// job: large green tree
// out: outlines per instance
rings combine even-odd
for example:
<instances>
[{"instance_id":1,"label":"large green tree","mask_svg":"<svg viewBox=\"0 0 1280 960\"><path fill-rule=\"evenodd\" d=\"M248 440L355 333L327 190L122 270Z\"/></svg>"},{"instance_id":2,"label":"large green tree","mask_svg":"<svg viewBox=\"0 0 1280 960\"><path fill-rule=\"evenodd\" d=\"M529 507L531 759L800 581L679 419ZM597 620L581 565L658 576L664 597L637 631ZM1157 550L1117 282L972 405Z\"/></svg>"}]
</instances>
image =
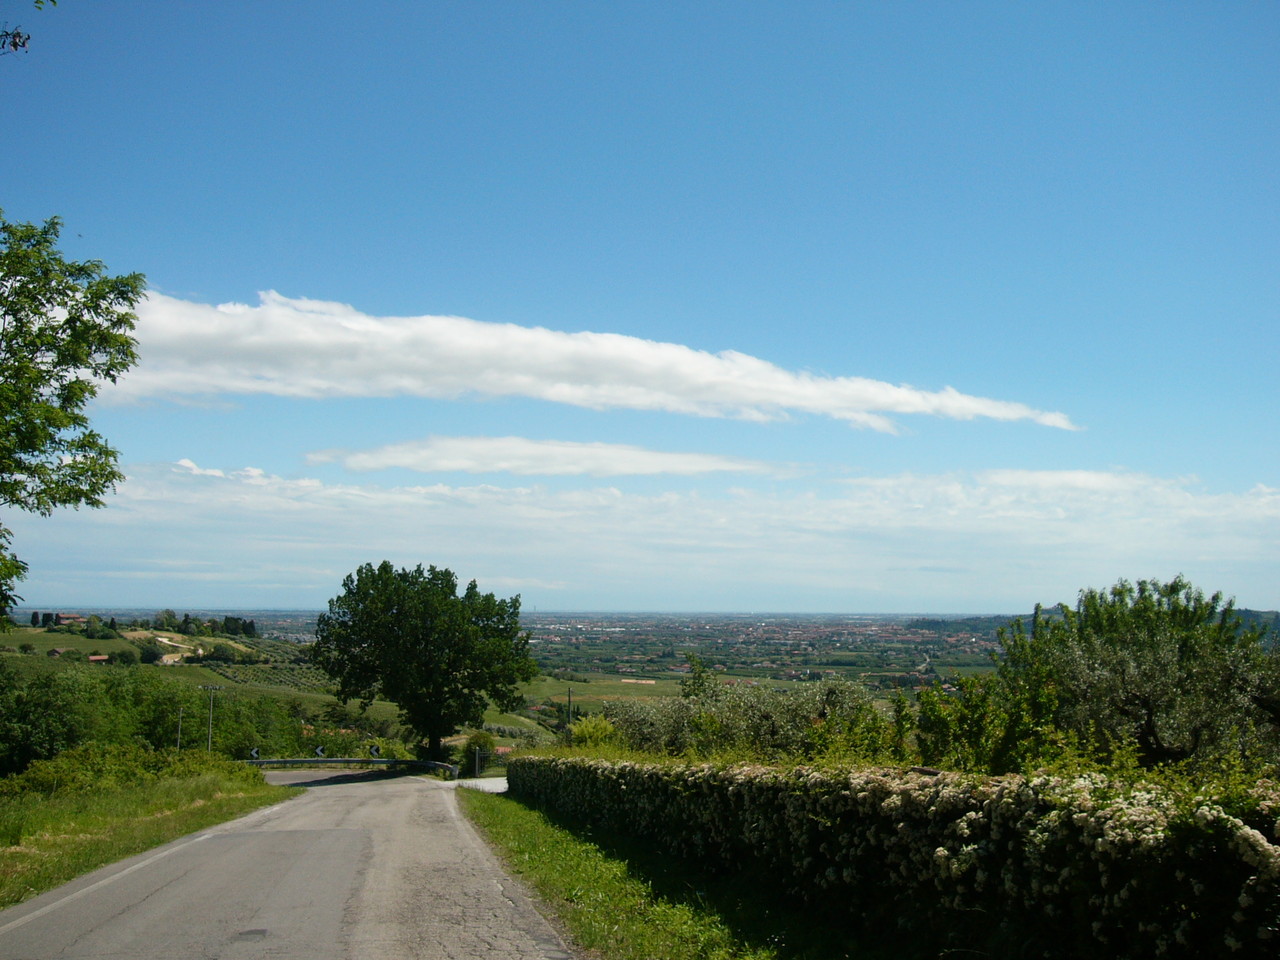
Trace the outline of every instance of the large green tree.
<instances>
[{"instance_id":1,"label":"large green tree","mask_svg":"<svg viewBox=\"0 0 1280 960\"><path fill-rule=\"evenodd\" d=\"M105 494L123 477L117 468L117 452L92 428L85 410L103 382L113 382L136 362L133 309L146 291L142 274L111 276L99 261L66 261L57 247L61 223L53 217L41 225L7 222L0 210L0 505L47 516L56 507L102 506ZM27 568L9 549L11 532L0 523L0 618L17 598L13 590Z\"/></svg>"},{"instance_id":2,"label":"large green tree","mask_svg":"<svg viewBox=\"0 0 1280 960\"><path fill-rule=\"evenodd\" d=\"M527 652L528 639L519 624L520 598L499 599L492 593L482 594L473 580L460 595L455 573L435 566L397 569L385 560L376 567L366 563L344 579L341 594L329 602L327 612L319 616L312 659L337 682L339 698L369 703L379 697L398 704L402 721L427 743L430 757L442 756L442 740L464 724L479 725L488 701L508 710L519 702L518 685L535 677L538 668Z\"/></svg>"}]
</instances>

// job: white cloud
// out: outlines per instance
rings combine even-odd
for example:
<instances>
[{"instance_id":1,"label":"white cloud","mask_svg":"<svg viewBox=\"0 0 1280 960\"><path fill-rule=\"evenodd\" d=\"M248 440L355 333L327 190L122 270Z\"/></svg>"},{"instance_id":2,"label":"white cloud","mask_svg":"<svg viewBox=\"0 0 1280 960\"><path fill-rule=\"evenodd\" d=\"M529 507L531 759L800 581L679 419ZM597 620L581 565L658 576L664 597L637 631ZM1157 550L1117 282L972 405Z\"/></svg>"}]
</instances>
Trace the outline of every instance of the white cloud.
<instances>
[{"instance_id":1,"label":"white cloud","mask_svg":"<svg viewBox=\"0 0 1280 960\"><path fill-rule=\"evenodd\" d=\"M656 451L630 445L595 442L543 441L519 437L434 437L390 445L367 451L321 451L308 456L311 463L339 461L350 470L369 471L398 467L424 472L509 473L519 475L606 477L667 474L688 476L716 472L767 473L772 468L758 461L704 454Z\"/></svg>"},{"instance_id":2,"label":"white cloud","mask_svg":"<svg viewBox=\"0 0 1280 960\"><path fill-rule=\"evenodd\" d=\"M605 333L560 331L444 316L371 317L343 304L288 298L267 291L256 306L239 304L205 305L151 293L138 309L141 363L117 385L104 389L102 398L195 397L219 394L269 394L294 397L477 396L520 396L594 409L656 410L697 416L773 420L796 414L818 414L881 431L894 432L893 414L926 414L957 419L1029 420L1049 427L1076 429L1065 414L1038 410L1021 403L966 395L950 387L931 391L854 376L832 377L788 370L731 349L715 354L680 345Z\"/></svg>"},{"instance_id":3,"label":"white cloud","mask_svg":"<svg viewBox=\"0 0 1280 960\"><path fill-rule=\"evenodd\" d=\"M225 477L226 475L224 471L217 469L202 469L188 458L184 458L177 461L178 465L190 470L193 474L198 475L218 477Z\"/></svg>"},{"instance_id":4,"label":"white cloud","mask_svg":"<svg viewBox=\"0 0 1280 960\"><path fill-rule=\"evenodd\" d=\"M1207 493L1196 481L1123 473L1010 471L873 477L797 490L772 480L767 490L738 488L714 495L676 490L643 496L608 484L556 490L537 485L439 485L388 487L278 477L257 469L216 471L188 462L131 470L106 511L65 512L50 519L16 516L13 525L33 576L21 592L32 602L76 602L95 590L118 603L143 590L141 605L318 606L335 593L342 577L362 562L436 563L485 588L522 591L531 606L583 609L921 611L1018 612L1037 602L1072 601L1078 588L1182 572L1206 590L1224 590L1248 606L1275 607L1274 544L1280 541L1280 490L1259 486L1245 492Z\"/></svg>"}]
</instances>

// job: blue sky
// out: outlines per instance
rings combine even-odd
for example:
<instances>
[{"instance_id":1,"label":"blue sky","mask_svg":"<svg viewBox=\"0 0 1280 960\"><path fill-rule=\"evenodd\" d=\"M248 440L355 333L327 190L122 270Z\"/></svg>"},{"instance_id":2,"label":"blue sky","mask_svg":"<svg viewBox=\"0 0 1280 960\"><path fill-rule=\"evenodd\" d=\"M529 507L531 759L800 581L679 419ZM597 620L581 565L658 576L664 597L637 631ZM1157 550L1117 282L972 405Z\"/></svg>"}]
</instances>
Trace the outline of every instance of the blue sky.
<instances>
[{"instance_id":1,"label":"blue sky","mask_svg":"<svg viewBox=\"0 0 1280 960\"><path fill-rule=\"evenodd\" d=\"M436 564L542 610L1017 612L1123 579L1187 577L1255 608L1280 608L1280 456L1275 439L1280 359L1280 7L1272 3L240 3L62 3L54 10L3 0L0 18L33 34L29 53L0 58L6 137L0 156L0 203L9 219L64 218L64 252L148 275L150 295L139 311L140 364L94 406L94 422L119 449L126 479L104 510L6 518L31 575L21 589L28 606L321 607L358 563Z\"/></svg>"}]
</instances>

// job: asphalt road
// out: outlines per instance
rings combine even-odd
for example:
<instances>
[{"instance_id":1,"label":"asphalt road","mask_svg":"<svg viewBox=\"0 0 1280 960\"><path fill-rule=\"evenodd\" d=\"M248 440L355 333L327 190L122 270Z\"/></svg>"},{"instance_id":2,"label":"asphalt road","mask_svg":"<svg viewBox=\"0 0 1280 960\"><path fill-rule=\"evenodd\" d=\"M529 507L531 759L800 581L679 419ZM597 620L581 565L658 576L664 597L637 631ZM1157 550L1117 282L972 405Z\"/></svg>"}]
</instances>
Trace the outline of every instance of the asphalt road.
<instances>
[{"instance_id":1,"label":"asphalt road","mask_svg":"<svg viewBox=\"0 0 1280 960\"><path fill-rule=\"evenodd\" d=\"M7 960L286 960L571 960L572 955L516 882L509 878L457 809L453 785L427 778L302 772L269 773L270 780L308 785L305 795L99 870L0 914L0 958Z\"/></svg>"}]
</instances>

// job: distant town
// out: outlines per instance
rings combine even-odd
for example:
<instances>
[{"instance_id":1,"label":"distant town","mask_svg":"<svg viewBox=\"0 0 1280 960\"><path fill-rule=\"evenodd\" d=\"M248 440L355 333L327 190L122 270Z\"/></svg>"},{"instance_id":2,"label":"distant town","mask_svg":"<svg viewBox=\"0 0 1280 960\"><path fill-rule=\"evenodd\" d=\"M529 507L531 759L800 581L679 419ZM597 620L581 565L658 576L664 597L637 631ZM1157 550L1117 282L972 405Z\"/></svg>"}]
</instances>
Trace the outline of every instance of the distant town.
<instances>
[{"instance_id":1,"label":"distant town","mask_svg":"<svg viewBox=\"0 0 1280 960\"><path fill-rule=\"evenodd\" d=\"M1009 624L1013 617L985 617L944 620L898 615L702 615L534 613L523 618L531 636L534 656L547 673L575 671L658 679L689 671L689 654L699 656L714 672L746 680L808 681L835 677L857 679L881 688L928 684L955 674L989 669L999 627Z\"/></svg>"},{"instance_id":2,"label":"distant town","mask_svg":"<svg viewBox=\"0 0 1280 960\"><path fill-rule=\"evenodd\" d=\"M916 689L940 683L945 689L954 677L990 670L999 647L999 633L1018 619L1029 621L1031 614L945 617L883 614L697 614L536 612L522 614L522 623L530 636L530 651L546 676L577 683L671 681L689 673L692 656L700 659L725 682L803 682L834 678L858 680L875 690ZM13 618L22 625L35 613L46 619L50 613L69 624L84 624L88 618L125 627L183 625L192 636L219 635L218 625L228 622L227 611L192 610L176 616L172 610L110 609L47 611L17 608ZM313 642L318 610L241 610L229 620L254 624L258 647L274 642L301 645ZM1276 628L1280 615L1240 610L1246 621L1259 620Z\"/></svg>"},{"instance_id":3,"label":"distant town","mask_svg":"<svg viewBox=\"0 0 1280 960\"><path fill-rule=\"evenodd\" d=\"M530 636L532 654L546 674L586 682L593 674L640 681L670 679L688 672L690 654L699 657L719 675L744 681L804 681L835 677L861 680L879 689L926 685L958 674L989 669L997 641L997 630L1013 621L1012 615L946 619L901 615L684 614L525 612L521 619ZM194 610L181 613L135 609L85 609L46 611L16 608L15 622L26 623L34 612L47 621L51 615L68 624L83 624L90 617L124 627L184 624L193 636L219 632L212 627L228 619L226 611ZM260 640L307 644L313 640L318 610L240 610L233 619L253 624Z\"/></svg>"}]
</instances>

